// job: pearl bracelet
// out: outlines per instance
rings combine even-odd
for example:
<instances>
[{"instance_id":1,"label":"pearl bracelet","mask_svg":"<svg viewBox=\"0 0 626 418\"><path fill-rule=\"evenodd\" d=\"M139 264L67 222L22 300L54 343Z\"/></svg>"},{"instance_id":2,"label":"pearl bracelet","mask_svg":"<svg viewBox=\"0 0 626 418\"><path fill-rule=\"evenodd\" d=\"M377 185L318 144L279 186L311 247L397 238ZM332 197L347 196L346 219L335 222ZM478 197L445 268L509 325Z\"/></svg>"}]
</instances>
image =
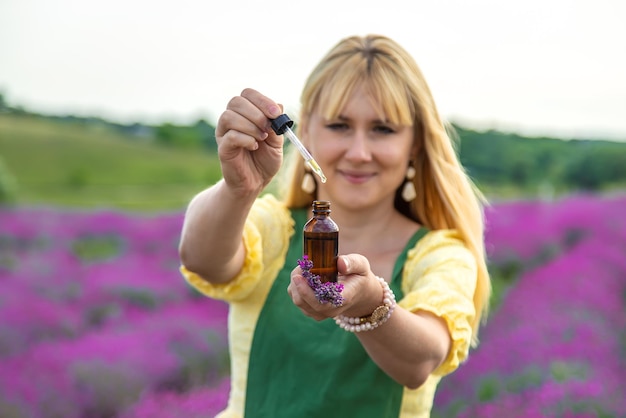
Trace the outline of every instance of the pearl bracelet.
<instances>
[{"instance_id":1,"label":"pearl bracelet","mask_svg":"<svg viewBox=\"0 0 626 418\"><path fill-rule=\"evenodd\" d=\"M376 308L371 315L363 317L348 317L343 315L339 315L334 318L337 325L344 330L351 332L357 332L373 330L387 321L391 315L396 306L395 296L388 284L383 278L376 276L383 289L383 304Z\"/></svg>"}]
</instances>

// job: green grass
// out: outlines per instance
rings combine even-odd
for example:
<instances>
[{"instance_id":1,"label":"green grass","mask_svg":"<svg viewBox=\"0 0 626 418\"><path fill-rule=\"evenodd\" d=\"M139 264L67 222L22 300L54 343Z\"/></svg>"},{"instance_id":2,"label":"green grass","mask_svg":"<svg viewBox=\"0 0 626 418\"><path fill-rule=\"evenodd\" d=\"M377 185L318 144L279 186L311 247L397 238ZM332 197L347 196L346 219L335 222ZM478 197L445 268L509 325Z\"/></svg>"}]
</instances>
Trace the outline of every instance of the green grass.
<instances>
[{"instance_id":1,"label":"green grass","mask_svg":"<svg viewBox=\"0 0 626 418\"><path fill-rule=\"evenodd\" d=\"M216 156L199 149L182 149L159 146L147 139L128 137L102 126L88 126L25 116L0 115L0 158L17 181L18 189L16 199L18 205L46 205L83 208L109 207L127 210L150 211L177 210L184 207L193 195L220 178L219 164Z\"/></svg>"}]
</instances>

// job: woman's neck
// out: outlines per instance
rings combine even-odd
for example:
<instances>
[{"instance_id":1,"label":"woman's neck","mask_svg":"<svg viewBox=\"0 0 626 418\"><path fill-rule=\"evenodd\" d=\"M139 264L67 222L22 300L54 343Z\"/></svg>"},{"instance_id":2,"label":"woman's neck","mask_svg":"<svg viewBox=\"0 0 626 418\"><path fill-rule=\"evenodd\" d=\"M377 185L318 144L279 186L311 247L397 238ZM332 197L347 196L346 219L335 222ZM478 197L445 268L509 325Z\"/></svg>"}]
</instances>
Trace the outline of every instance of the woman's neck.
<instances>
[{"instance_id":1,"label":"woman's neck","mask_svg":"<svg viewBox=\"0 0 626 418\"><path fill-rule=\"evenodd\" d=\"M406 241L417 229L418 225L392 208L382 207L355 212L343 210L339 207L334 207L331 216L340 228L340 253L346 253L357 252L365 255L395 250L399 246L403 246Z\"/></svg>"}]
</instances>

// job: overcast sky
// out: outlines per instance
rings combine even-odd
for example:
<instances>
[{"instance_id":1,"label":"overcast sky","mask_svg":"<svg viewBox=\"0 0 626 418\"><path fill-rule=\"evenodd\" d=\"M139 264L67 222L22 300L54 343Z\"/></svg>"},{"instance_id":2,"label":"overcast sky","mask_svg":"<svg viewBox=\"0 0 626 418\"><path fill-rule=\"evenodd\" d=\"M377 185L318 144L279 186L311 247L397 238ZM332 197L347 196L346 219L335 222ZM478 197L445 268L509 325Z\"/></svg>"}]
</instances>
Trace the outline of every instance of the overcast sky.
<instances>
[{"instance_id":1,"label":"overcast sky","mask_svg":"<svg viewBox=\"0 0 626 418\"><path fill-rule=\"evenodd\" d=\"M118 121L156 123L164 121L186 123L203 117L214 123L230 98L246 87L253 87L284 104L291 114L297 113L300 89L313 66L341 38L354 34L381 33L396 39L413 54L429 82L442 115L448 119L477 129L496 128L525 134L583 138L594 137L626 141L626 0L558 0L492 1L452 0L429 1L393 0L322 0L310 1L284 0L269 2L246 0L191 1L135 0L0 0L0 91L10 103L46 113L68 113L100 116Z\"/></svg>"}]
</instances>

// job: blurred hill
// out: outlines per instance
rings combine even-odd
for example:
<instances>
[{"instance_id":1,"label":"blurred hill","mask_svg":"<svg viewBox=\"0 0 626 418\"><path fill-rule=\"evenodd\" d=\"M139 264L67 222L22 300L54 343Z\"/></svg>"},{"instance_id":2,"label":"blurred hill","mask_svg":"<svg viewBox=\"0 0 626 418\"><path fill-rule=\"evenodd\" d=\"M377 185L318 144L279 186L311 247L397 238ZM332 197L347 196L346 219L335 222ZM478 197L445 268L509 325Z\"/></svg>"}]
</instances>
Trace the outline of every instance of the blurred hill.
<instances>
[{"instance_id":1,"label":"blurred hill","mask_svg":"<svg viewBox=\"0 0 626 418\"><path fill-rule=\"evenodd\" d=\"M563 194L575 191L599 192L626 187L626 142L619 142L590 139L575 139L567 140L545 137L526 137L515 134L491 130L483 132L479 132L455 126L459 141L459 153L461 161L467 169L471 177L485 190L506 195L510 193L528 195Z\"/></svg>"},{"instance_id":2,"label":"blurred hill","mask_svg":"<svg viewBox=\"0 0 626 418\"><path fill-rule=\"evenodd\" d=\"M169 146L157 143L149 137L122 131L106 124L93 122L64 121L27 115L0 114L0 162L4 161L4 176L0 165L0 178L11 178L16 187L12 202L21 205L48 205L84 208L107 207L134 210L170 210L183 208L192 196L204 187L220 177L219 166L216 155L199 149Z\"/></svg>"},{"instance_id":3,"label":"blurred hill","mask_svg":"<svg viewBox=\"0 0 626 418\"><path fill-rule=\"evenodd\" d=\"M213 126L202 119L188 126L165 123L153 126L137 123L125 125L96 118L34 114L21 108L7 105L0 94L0 204L12 202L22 205L50 205L86 208L93 207L112 207L130 210L169 210L182 208L196 192L220 179ZM543 137L528 137L493 130L480 132L453 125L456 132L459 156L471 177L490 198L548 198L577 191L603 192L626 188L626 142L578 139L566 140Z\"/></svg>"}]
</instances>

